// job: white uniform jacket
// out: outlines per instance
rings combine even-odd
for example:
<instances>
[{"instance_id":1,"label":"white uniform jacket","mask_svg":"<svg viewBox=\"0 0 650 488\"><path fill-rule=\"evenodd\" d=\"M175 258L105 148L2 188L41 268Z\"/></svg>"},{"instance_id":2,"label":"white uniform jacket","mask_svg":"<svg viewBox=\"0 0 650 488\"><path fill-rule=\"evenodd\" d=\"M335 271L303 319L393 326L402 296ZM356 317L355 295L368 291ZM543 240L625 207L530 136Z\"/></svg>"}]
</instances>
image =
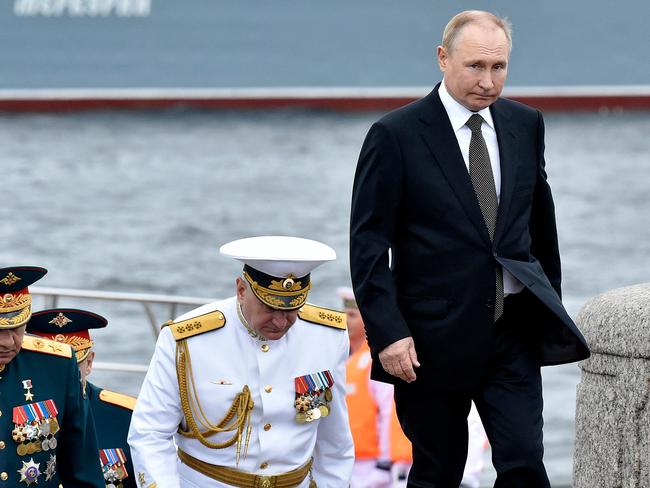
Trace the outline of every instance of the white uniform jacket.
<instances>
[{"instance_id":1,"label":"white uniform jacket","mask_svg":"<svg viewBox=\"0 0 650 488\"><path fill-rule=\"evenodd\" d=\"M248 384L254 403L251 418L252 432L247 454L236 467L236 445L221 449L209 449L196 440L184 437L177 433L180 424L185 425L180 400L175 361L177 343L168 326L162 330L132 418L128 440L131 447L135 475L141 487L173 488L184 487L225 487L229 486L205 477L179 461L175 445L192 456L206 462L262 475L281 474L299 467L313 457L312 475L319 488L341 488L348 487L354 460L354 449L349 427L345 397L345 367L349 349L347 331L298 319L285 336L278 340L264 342L252 337L239 319L234 298L204 305L178 318L183 320L218 310L226 317L225 326L187 339L198 398L208 419L217 424L227 412L237 394ZM328 370L334 378L329 415L308 423L298 423L296 419L294 378ZM232 436L231 432L217 434L207 439L214 442L224 441ZM299 488L309 487L308 476Z\"/></svg>"}]
</instances>

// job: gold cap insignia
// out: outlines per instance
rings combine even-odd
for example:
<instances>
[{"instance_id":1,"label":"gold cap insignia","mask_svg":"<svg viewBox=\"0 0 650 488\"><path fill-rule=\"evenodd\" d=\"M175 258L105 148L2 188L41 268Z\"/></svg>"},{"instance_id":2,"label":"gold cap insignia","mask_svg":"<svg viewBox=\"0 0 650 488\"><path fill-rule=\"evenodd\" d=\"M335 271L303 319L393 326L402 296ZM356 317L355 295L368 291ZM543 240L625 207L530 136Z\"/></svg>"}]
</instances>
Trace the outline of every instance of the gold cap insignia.
<instances>
[{"instance_id":1,"label":"gold cap insignia","mask_svg":"<svg viewBox=\"0 0 650 488\"><path fill-rule=\"evenodd\" d=\"M302 277L299 282L294 274L290 274L285 278L272 279L273 277L257 270L245 264L244 271L244 277L250 285L253 292L261 301L272 308L280 310L293 310L298 308L304 304L306 300L308 292L311 287L311 282L308 275Z\"/></svg>"},{"instance_id":2,"label":"gold cap insignia","mask_svg":"<svg viewBox=\"0 0 650 488\"><path fill-rule=\"evenodd\" d=\"M17 282L21 280L21 278L15 275L11 272L9 272L0 282L8 286L12 285Z\"/></svg>"},{"instance_id":3,"label":"gold cap insignia","mask_svg":"<svg viewBox=\"0 0 650 488\"><path fill-rule=\"evenodd\" d=\"M31 304L31 295L26 293L22 294L18 294L6 293L0 297L0 313L6 313L21 310L25 308L29 308Z\"/></svg>"},{"instance_id":4,"label":"gold cap insignia","mask_svg":"<svg viewBox=\"0 0 650 488\"><path fill-rule=\"evenodd\" d=\"M62 328L66 325L72 322L72 321L60 312L59 314L50 321L48 323L53 324L61 328Z\"/></svg>"},{"instance_id":5,"label":"gold cap insignia","mask_svg":"<svg viewBox=\"0 0 650 488\"><path fill-rule=\"evenodd\" d=\"M271 280L268 286L269 290L288 291L298 291L302 289L302 281L295 281L296 277L292 274L291 274L281 281Z\"/></svg>"}]
</instances>

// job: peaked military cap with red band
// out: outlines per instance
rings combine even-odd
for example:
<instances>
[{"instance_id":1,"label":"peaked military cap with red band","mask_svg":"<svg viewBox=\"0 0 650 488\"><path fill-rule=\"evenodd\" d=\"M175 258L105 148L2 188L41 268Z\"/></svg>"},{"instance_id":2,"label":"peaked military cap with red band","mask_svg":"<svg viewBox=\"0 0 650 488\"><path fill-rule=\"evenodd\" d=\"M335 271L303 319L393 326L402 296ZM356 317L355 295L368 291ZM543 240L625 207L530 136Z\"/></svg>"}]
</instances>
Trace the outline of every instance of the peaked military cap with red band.
<instances>
[{"instance_id":1,"label":"peaked military cap with red band","mask_svg":"<svg viewBox=\"0 0 650 488\"><path fill-rule=\"evenodd\" d=\"M75 350L77 361L81 362L86 359L93 345L88 329L97 329L107 327L107 319L99 315L85 310L64 308L58 308L34 312L27 326L27 332L72 346Z\"/></svg>"},{"instance_id":2,"label":"peaked military cap with red band","mask_svg":"<svg viewBox=\"0 0 650 488\"><path fill-rule=\"evenodd\" d=\"M332 248L320 242L308 239L284 236L260 236L236 240L221 246L220 253L244 263L243 275L257 298L273 309L290 311L298 309L304 305L311 285L310 272L324 262L334 260L337 255Z\"/></svg>"},{"instance_id":3,"label":"peaked military cap with red band","mask_svg":"<svg viewBox=\"0 0 650 488\"><path fill-rule=\"evenodd\" d=\"M27 287L40 279L47 273L46 269L40 267L22 266L0 268L0 329L13 329L21 326L28 322L31 316L31 307L32 299Z\"/></svg>"}]
</instances>

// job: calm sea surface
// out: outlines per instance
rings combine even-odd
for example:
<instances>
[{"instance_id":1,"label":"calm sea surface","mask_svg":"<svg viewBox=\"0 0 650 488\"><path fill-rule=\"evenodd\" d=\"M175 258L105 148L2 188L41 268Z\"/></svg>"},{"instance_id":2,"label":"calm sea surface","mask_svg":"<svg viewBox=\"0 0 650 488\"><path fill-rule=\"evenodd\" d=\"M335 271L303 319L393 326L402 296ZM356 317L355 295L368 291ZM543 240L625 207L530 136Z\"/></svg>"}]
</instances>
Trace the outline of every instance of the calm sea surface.
<instances>
[{"instance_id":1,"label":"calm sea surface","mask_svg":"<svg viewBox=\"0 0 650 488\"><path fill-rule=\"evenodd\" d=\"M178 110L164 112L116 112L58 115L0 115L0 170L2 185L0 265L39 265L50 269L41 286L221 297L231 296L239 264L218 255L219 245L233 239L260 234L298 235L323 241L335 248L340 258L315 272L311 302L337 308L336 286L349 284L347 245L349 205L354 167L365 132L379 114L336 114L316 112L284 112L214 113ZM648 162L650 151L650 113L552 114L547 116L547 167L555 195L563 263L565 303L573 317L588 298L612 288L650 281L650 212ZM568 483L571 477L575 387L580 378L577 365L544 368L546 462L554 485ZM155 342L142 309L136 305L66 300L59 305L88 308L109 318L110 327L95 333L97 360L148 364ZM137 395L142 376L97 372L92 377L97 384ZM488 485L494 473L488 468L483 479ZM163 308L156 310L161 322L167 319Z\"/></svg>"}]
</instances>

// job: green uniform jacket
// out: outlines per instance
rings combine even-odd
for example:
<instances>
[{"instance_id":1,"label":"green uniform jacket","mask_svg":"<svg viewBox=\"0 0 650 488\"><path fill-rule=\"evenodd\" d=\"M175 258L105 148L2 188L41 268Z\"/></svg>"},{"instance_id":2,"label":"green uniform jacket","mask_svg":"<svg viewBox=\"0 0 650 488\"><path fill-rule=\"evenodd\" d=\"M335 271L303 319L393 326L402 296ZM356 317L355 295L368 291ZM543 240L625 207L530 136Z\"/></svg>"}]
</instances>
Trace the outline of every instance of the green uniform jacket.
<instances>
[{"instance_id":1,"label":"green uniform jacket","mask_svg":"<svg viewBox=\"0 0 650 488\"><path fill-rule=\"evenodd\" d=\"M25 335L20 353L0 372L0 486L21 487L37 483L38 488L57 487L62 484L67 488L106 488L97 458L98 450L94 425L88 402L83 399L77 362L70 346L49 340ZM42 408L46 403L45 416L51 416L53 404L56 409L56 421L40 421L42 428L18 428L13 419L20 420L23 411L33 416L33 412ZM52 433L46 435L49 429Z\"/></svg>"},{"instance_id":2,"label":"green uniform jacket","mask_svg":"<svg viewBox=\"0 0 650 488\"><path fill-rule=\"evenodd\" d=\"M135 405L135 398L125 395L102 389L88 382L87 391L96 427L99 450L121 449L126 457L126 465L117 470L117 476L121 479L112 483L118 488L120 484L125 488L137 488L136 479L133 469L130 450L127 441L127 436L133 409ZM111 471L110 465L104 467L104 471ZM128 476L123 478L124 470Z\"/></svg>"}]
</instances>

